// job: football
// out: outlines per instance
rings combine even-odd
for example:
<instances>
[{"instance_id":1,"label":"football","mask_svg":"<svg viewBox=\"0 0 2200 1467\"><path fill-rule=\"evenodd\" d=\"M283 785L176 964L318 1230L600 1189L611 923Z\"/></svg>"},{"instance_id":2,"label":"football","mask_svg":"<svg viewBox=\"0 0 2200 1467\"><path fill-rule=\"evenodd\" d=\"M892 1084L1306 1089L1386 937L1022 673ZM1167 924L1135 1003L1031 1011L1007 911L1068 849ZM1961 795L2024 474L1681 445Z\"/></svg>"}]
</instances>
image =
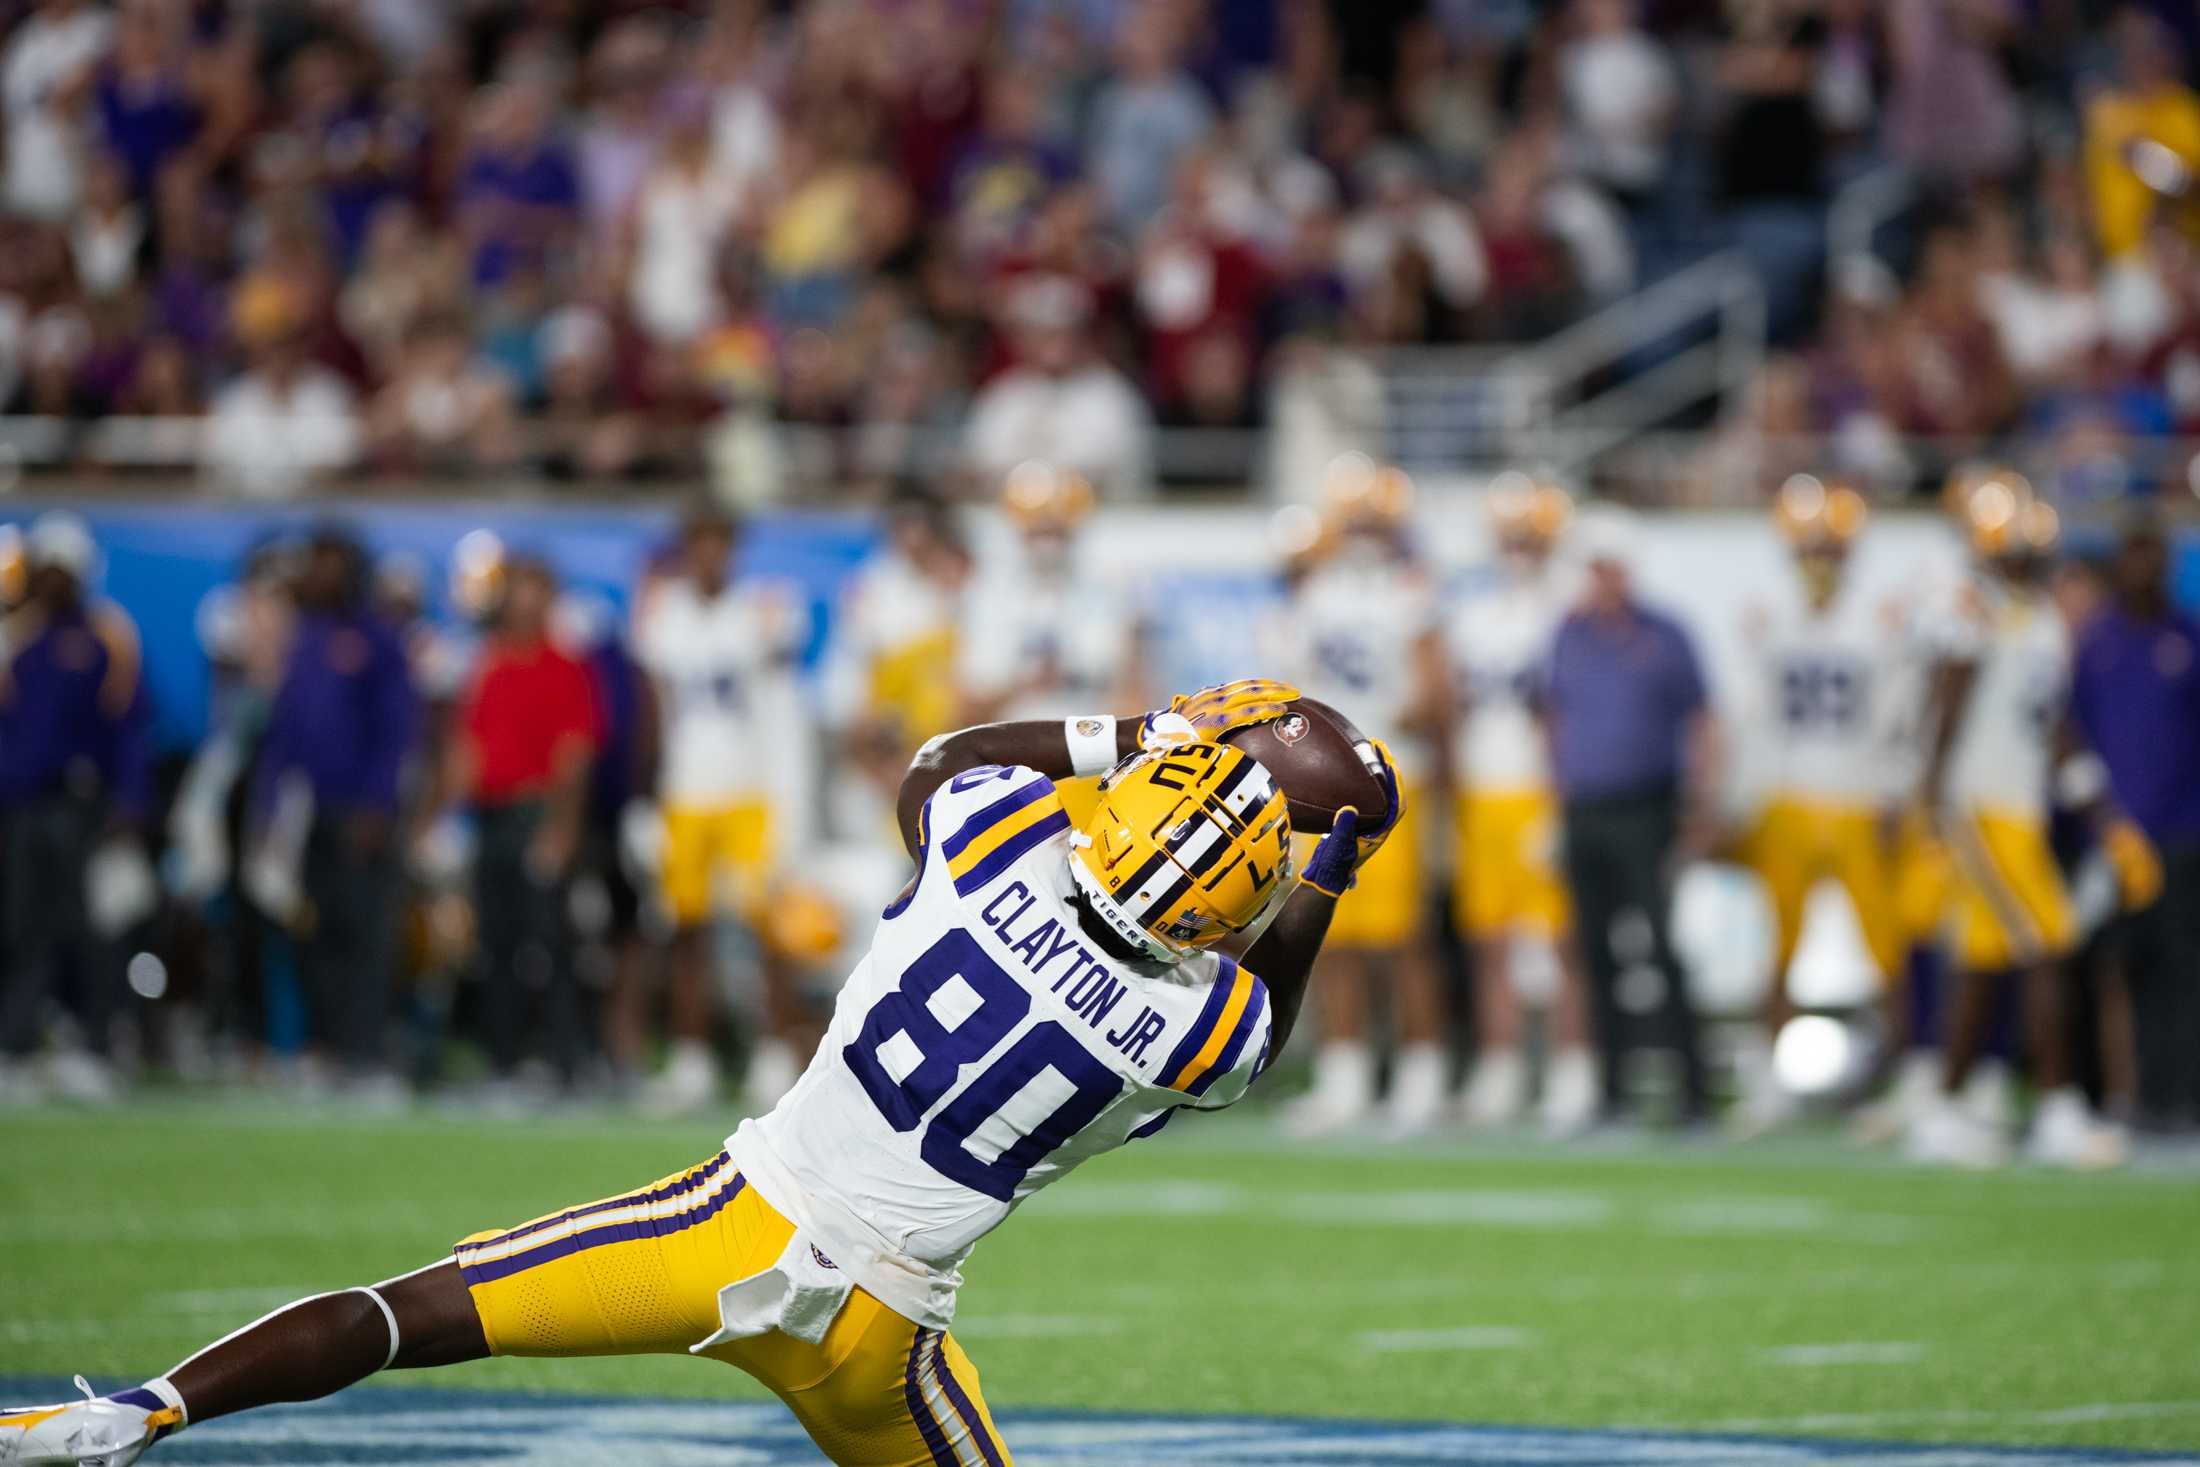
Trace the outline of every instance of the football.
<instances>
[{"instance_id":1,"label":"football","mask_svg":"<svg viewBox=\"0 0 2200 1467\"><path fill-rule=\"evenodd\" d=\"M1282 788L1288 801L1293 831L1319 833L1329 831L1336 811L1348 804L1370 819L1385 806L1385 792L1356 749L1366 738L1339 710L1317 700L1302 697L1289 705L1286 712L1275 719L1231 732L1226 740L1258 760Z\"/></svg>"}]
</instances>

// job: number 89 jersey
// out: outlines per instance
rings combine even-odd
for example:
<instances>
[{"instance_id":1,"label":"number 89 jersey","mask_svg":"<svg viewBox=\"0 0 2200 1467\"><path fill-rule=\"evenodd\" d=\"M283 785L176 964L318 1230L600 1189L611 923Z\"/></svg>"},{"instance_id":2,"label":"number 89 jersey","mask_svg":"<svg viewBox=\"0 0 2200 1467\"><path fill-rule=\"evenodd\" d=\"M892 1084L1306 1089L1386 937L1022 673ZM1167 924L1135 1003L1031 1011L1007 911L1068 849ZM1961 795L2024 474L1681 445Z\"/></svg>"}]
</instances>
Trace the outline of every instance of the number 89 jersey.
<instances>
[{"instance_id":1,"label":"number 89 jersey","mask_svg":"<svg viewBox=\"0 0 2200 1467\"><path fill-rule=\"evenodd\" d=\"M1267 1063L1271 1021L1265 986L1230 958L1200 951L1171 968L1125 962L1102 951L1080 924L1069 867L1071 824L1051 781L1031 768L987 766L964 773L936 792L923 810L918 877L890 909L840 995L831 1027L807 1071L771 1114L745 1123L727 1145L742 1174L858 1282L894 1310L932 1329L949 1327L961 1259L1023 1199L1092 1157L1159 1130L1179 1107L1216 1109L1238 1100Z\"/></svg>"}]
</instances>

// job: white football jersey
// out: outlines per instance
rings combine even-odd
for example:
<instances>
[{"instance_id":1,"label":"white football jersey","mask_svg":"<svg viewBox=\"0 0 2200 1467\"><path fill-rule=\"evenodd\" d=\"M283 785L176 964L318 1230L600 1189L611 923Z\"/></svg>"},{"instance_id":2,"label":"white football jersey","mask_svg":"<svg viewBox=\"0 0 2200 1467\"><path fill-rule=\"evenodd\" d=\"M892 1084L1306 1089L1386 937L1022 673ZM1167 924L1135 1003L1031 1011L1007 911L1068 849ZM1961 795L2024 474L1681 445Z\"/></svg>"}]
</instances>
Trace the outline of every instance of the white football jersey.
<instances>
[{"instance_id":1,"label":"white football jersey","mask_svg":"<svg viewBox=\"0 0 2200 1467\"><path fill-rule=\"evenodd\" d=\"M858 570L847 588L834 621L824 677L827 717L838 728L869 718L891 715L910 725L903 730L913 742L949 727L955 701L952 682L963 595L921 572L903 555L890 547Z\"/></svg>"},{"instance_id":2,"label":"white football jersey","mask_svg":"<svg viewBox=\"0 0 2200 1467\"><path fill-rule=\"evenodd\" d=\"M1336 707L1367 735L1385 740L1402 775L1410 779L1426 776L1429 760L1425 742L1408 735L1404 727L1419 693L1413 654L1415 643L1435 627L1435 600L1427 579L1419 567L1389 559L1376 563L1339 558L1323 562L1296 586L1286 607L1270 628L1268 654L1276 674L1316 699Z\"/></svg>"},{"instance_id":3,"label":"white football jersey","mask_svg":"<svg viewBox=\"0 0 2200 1467\"><path fill-rule=\"evenodd\" d=\"M856 1281L902 1315L936 1330L949 1328L962 1260L1017 1204L1087 1159L1159 1130L1179 1107L1216 1109L1238 1100L1267 1063L1272 1019L1264 985L1229 957L1199 952L1173 968L1129 963L1106 954L1081 926L1069 870L1071 825L1051 781L1030 768L986 766L957 775L926 803L916 882L889 909L840 994L831 1026L806 1072L770 1115L746 1121L726 1144L741 1173Z\"/></svg>"},{"instance_id":4,"label":"white football jersey","mask_svg":"<svg viewBox=\"0 0 2200 1467\"><path fill-rule=\"evenodd\" d=\"M1569 601L1562 573L1548 564L1532 575L1506 571L1496 585L1458 600L1447 621L1445 641L1453 682L1465 705L1452 750L1453 767L1465 789L1487 791L1524 791L1545 789L1549 780L1545 743L1534 709L1554 638Z\"/></svg>"},{"instance_id":5,"label":"white football jersey","mask_svg":"<svg viewBox=\"0 0 2200 1467\"><path fill-rule=\"evenodd\" d=\"M705 598L690 580L679 576L651 586L636 611L635 646L637 661L655 677L660 691L663 749L659 794L667 803L710 806L774 797L787 786L786 754L801 744L803 730L788 726L800 717L801 701L794 686L793 662L807 636L807 614L786 589L757 580L737 579L712 598Z\"/></svg>"},{"instance_id":6,"label":"white football jersey","mask_svg":"<svg viewBox=\"0 0 2200 1467\"><path fill-rule=\"evenodd\" d=\"M1115 706L1135 642L1135 616L1127 596L1095 576L1072 567L1059 574L1041 574L1018 554L1013 565L1003 565L983 577L968 600L959 647L958 683L973 698L1008 700L998 716L1005 719L1061 719L1097 708Z\"/></svg>"},{"instance_id":7,"label":"white football jersey","mask_svg":"<svg viewBox=\"0 0 2200 1467\"><path fill-rule=\"evenodd\" d=\"M2045 822L2049 813L2050 777L2057 731L2067 705L2072 650L2070 635L2059 609L2044 591L2014 586L1986 574L1974 574L1929 607L1919 629L1935 657L1975 663L1977 674L1948 756L1944 797L1958 807L1993 810Z\"/></svg>"},{"instance_id":8,"label":"white football jersey","mask_svg":"<svg viewBox=\"0 0 2200 1467\"><path fill-rule=\"evenodd\" d=\"M1832 804L1878 806L1902 794L1909 766L1895 754L1903 731L1907 652L1904 619L1898 606L1860 591L1850 579L1824 609L1812 606L1798 581L1779 602L1756 609L1749 630L1757 668L1758 717L1752 722L1768 739L1766 777L1770 794Z\"/></svg>"}]
</instances>

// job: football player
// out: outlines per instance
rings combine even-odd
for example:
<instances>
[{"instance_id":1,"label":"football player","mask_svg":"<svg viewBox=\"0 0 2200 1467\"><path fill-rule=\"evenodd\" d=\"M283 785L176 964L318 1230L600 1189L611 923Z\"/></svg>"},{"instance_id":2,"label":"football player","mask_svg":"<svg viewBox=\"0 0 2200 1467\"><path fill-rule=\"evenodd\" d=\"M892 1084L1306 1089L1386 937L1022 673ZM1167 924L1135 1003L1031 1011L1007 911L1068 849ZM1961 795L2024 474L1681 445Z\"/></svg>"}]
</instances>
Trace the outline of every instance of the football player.
<instances>
[{"instance_id":1,"label":"football player","mask_svg":"<svg viewBox=\"0 0 2200 1467\"><path fill-rule=\"evenodd\" d=\"M1469 1124L1488 1125L1512 1120L1526 1101L1528 1070L1522 1054L1523 1011L1512 977L1512 955L1524 937L1546 943L1558 964L1560 983L1552 1013L1552 1053L1541 1100L1544 1125L1559 1134L1581 1128L1593 1118L1598 1098L1597 1067L1589 1045L1586 999L1567 894L1558 867L1558 812L1534 705L1551 640L1572 596L1553 554L1573 511L1571 497L1556 483L1511 471L1492 481L1488 501L1499 570L1495 585L1459 600L1446 621L1450 780L1455 798L1454 919L1472 949L1478 1055L1465 1099Z\"/></svg>"},{"instance_id":2,"label":"football player","mask_svg":"<svg viewBox=\"0 0 2200 1467\"><path fill-rule=\"evenodd\" d=\"M891 768L899 770L919 743L954 726L959 639L972 564L969 550L948 508L930 495L910 492L890 505L886 546L857 572L840 605L825 671L827 711L847 750L861 757L875 750L894 751ZM874 762L858 756L859 768Z\"/></svg>"},{"instance_id":3,"label":"football player","mask_svg":"<svg viewBox=\"0 0 2200 1467\"><path fill-rule=\"evenodd\" d=\"M777 804L802 786L789 762L803 747L793 669L808 635L806 611L778 586L733 572L738 527L724 513L706 505L690 513L681 527L675 560L639 596L635 614L635 658L652 677L660 716L661 898L671 925L671 1046L666 1067L644 1095L647 1107L663 1115L693 1111L716 1099L718 1072L711 1037L713 1015L712 924L725 905L753 927L768 893L786 812ZM752 1052L746 1084L752 1102L767 1106L793 1082L803 1061L803 1018L796 984L768 952L759 966L764 992L764 1032Z\"/></svg>"},{"instance_id":4,"label":"football player","mask_svg":"<svg viewBox=\"0 0 2200 1467\"><path fill-rule=\"evenodd\" d=\"M965 610L958 671L966 721L1060 717L1097 706L1138 706L1145 701L1135 673L1140 665L1136 621L1118 587L1101 577L1081 550L1081 530L1093 507L1092 489L1082 477L1033 460L1017 467L1006 477L1000 505L1017 533L1012 553L982 567Z\"/></svg>"},{"instance_id":5,"label":"football player","mask_svg":"<svg viewBox=\"0 0 2200 1467\"><path fill-rule=\"evenodd\" d=\"M1395 751L1409 792L1429 774L1430 704L1442 673L1433 590L1413 543L1410 481L1396 469L1379 469L1362 455L1345 455L1328 475L1316 540L1290 567L1287 609L1271 625L1270 654L1309 695L1352 711L1355 720ZM1402 1135L1425 1130L1441 1121L1450 1090L1439 979L1425 919L1426 880L1416 821L1408 826L1340 907L1329 934L1330 970L1326 976L1312 1089L1291 1111L1288 1123L1297 1134L1321 1134L1362 1122L1375 1108L1375 1056L1368 1029L1380 990L1389 996L1395 1048L1385 1124Z\"/></svg>"},{"instance_id":6,"label":"football player","mask_svg":"<svg viewBox=\"0 0 2200 1467\"><path fill-rule=\"evenodd\" d=\"M214 1344L142 1387L80 1402L0 1415L0 1459L26 1467L92 1463L128 1467L153 1443L189 1424L267 1403L318 1398L385 1369L434 1366L498 1355L698 1354L746 1370L783 1398L829 1460L847 1467L1004 1467L1009 1462L970 1360L950 1333L963 1260L1020 1202L1089 1158L1160 1130L1181 1109L1217 1110L1240 1098L1291 1033L1338 896L1397 824L1396 774L1375 744L1356 749L1387 806L1361 817L1349 807L1295 873L1286 799L1265 768L1219 736L1277 715L1296 690L1259 680L1206 689L1147 716L979 726L929 742L909 768L898 803L904 841L918 866L844 986L826 1043L778 1108L743 1124L711 1160L637 1191L463 1239L450 1257L389 1282L303 1299ZM1109 769L1095 814L1079 827L1060 808L1055 781ZM1242 963L1216 950L1225 941L1245 944Z\"/></svg>"},{"instance_id":7,"label":"football player","mask_svg":"<svg viewBox=\"0 0 2200 1467\"><path fill-rule=\"evenodd\" d=\"M1796 573L1792 593L1777 603L1752 607L1744 630L1758 671L1759 725L1771 732L1764 802L1744 845L1744 858L1765 886L1774 917L1774 951L1761 1037L1742 1046L1737 1057L1742 1100L1734 1118L1740 1130L1755 1133L1783 1124L1794 1112L1794 1100L1778 1084L1770 1062L1771 1044L1795 1011L1786 983L1810 893L1822 878L1837 881L1852 903L1870 956L1884 983L1901 977L1907 958L1907 939L1895 905L1892 853L1903 791L1889 780L1898 728L1904 610L1896 601L1866 595L1848 572L1853 547L1869 516L1865 500L1853 487L1798 474L1784 484L1774 503L1773 520L1791 552Z\"/></svg>"},{"instance_id":8,"label":"football player","mask_svg":"<svg viewBox=\"0 0 2200 1467\"><path fill-rule=\"evenodd\" d=\"M2034 1159L2072 1167L2114 1165L2125 1150L2120 1131L2095 1122L2083 1096L2071 1083L2059 964L2072 942L2075 920L2048 841L2050 778L2064 730L2071 653L2068 629L2045 588L2045 572L2059 538L2059 518L2020 474L2002 471L1975 477L1962 497L1975 569L1922 622L1935 656L1924 722L1926 760L1918 799L1954 871L1957 977L1938 1096L1912 1119L1906 1141L1914 1158L1966 1165L1996 1165L2007 1149L1999 1133L1957 1102L1983 1043L2000 977L2013 976L2022 984L2025 1037L2038 1099L2028 1145ZM2104 817L2104 849L2129 880L2142 883L2148 850L2127 823Z\"/></svg>"}]
</instances>

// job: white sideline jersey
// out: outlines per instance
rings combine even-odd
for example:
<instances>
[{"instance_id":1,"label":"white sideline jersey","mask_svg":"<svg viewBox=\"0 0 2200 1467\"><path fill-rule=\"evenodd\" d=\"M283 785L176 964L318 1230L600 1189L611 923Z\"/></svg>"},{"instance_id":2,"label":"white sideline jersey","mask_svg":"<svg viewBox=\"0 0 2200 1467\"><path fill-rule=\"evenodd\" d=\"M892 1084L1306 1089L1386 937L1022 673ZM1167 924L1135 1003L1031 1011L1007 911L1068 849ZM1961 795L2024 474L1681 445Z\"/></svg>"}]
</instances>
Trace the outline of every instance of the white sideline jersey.
<instances>
[{"instance_id":1,"label":"white sideline jersey","mask_svg":"<svg viewBox=\"0 0 2200 1467\"><path fill-rule=\"evenodd\" d=\"M1415 674L1414 646L1436 627L1435 599L1425 574L1415 565L1393 561L1371 564L1330 560L1316 567L1297 586L1284 613L1271 624L1269 655L1280 676L1310 696L1340 709L1367 735L1385 740L1403 777L1425 778L1430 763L1425 740L1408 736L1404 728L1420 690Z\"/></svg>"},{"instance_id":2,"label":"white sideline jersey","mask_svg":"<svg viewBox=\"0 0 2200 1467\"><path fill-rule=\"evenodd\" d=\"M897 1312L934 1330L950 1327L962 1260L1018 1203L1090 1158L1157 1131L1178 1108L1218 1109L1239 1099L1267 1063L1272 1019L1265 986L1228 956L1200 952L1170 969L1113 959L1084 932L1071 899L1070 823L1051 781L1031 768L986 766L957 775L926 802L915 884L891 906L839 995L831 1026L805 1074L769 1115L746 1121L726 1144L735 1164L768 1202L813 1236L841 1270Z\"/></svg>"},{"instance_id":3,"label":"white sideline jersey","mask_svg":"<svg viewBox=\"0 0 2200 1467\"><path fill-rule=\"evenodd\" d=\"M801 729L788 726L799 718L800 699L794 694L792 665L807 635L807 614L785 587L739 578L708 599L686 577L674 577L649 587L636 611L635 650L638 662L656 679L661 698L663 753L659 794L668 804L710 807L770 798L783 792L788 771L782 767L785 752L801 744Z\"/></svg>"},{"instance_id":4,"label":"white sideline jersey","mask_svg":"<svg viewBox=\"0 0 2200 1467\"><path fill-rule=\"evenodd\" d=\"M1944 797L1959 807L2003 812L2044 823L2049 815L2050 780L2056 733L2067 704L2072 652L2070 635L2059 609L2043 591L2015 587L1985 574L1974 574L1930 605L1920 627L1929 650L1939 659L1972 662L1978 671L1949 751Z\"/></svg>"},{"instance_id":5,"label":"white sideline jersey","mask_svg":"<svg viewBox=\"0 0 2200 1467\"><path fill-rule=\"evenodd\" d=\"M1039 574L1019 554L1013 567L1001 567L982 577L969 598L959 648L958 682L977 699L1007 699L997 716L1006 719L1058 719L1116 704L1136 640L1134 609L1119 589L1071 565L1058 574Z\"/></svg>"},{"instance_id":6,"label":"white sideline jersey","mask_svg":"<svg viewBox=\"0 0 2200 1467\"><path fill-rule=\"evenodd\" d=\"M1779 602L1757 608L1750 628L1758 679L1758 726L1769 733L1767 788L1774 795L1845 806L1879 806L1901 794L1912 769L1898 751L1903 726L1907 655L1905 619L1895 603L1867 596L1847 579L1826 608L1813 607L1797 578Z\"/></svg>"},{"instance_id":7,"label":"white sideline jersey","mask_svg":"<svg viewBox=\"0 0 2200 1467\"><path fill-rule=\"evenodd\" d=\"M1465 705L1454 736L1453 766L1465 789L1473 791L1540 791L1550 785L1545 743L1534 709L1558 626L1565 613L1568 598L1557 566L1548 563L1531 575L1507 570L1497 585L1461 598L1452 609L1445 627L1445 644L1454 683Z\"/></svg>"}]
</instances>

